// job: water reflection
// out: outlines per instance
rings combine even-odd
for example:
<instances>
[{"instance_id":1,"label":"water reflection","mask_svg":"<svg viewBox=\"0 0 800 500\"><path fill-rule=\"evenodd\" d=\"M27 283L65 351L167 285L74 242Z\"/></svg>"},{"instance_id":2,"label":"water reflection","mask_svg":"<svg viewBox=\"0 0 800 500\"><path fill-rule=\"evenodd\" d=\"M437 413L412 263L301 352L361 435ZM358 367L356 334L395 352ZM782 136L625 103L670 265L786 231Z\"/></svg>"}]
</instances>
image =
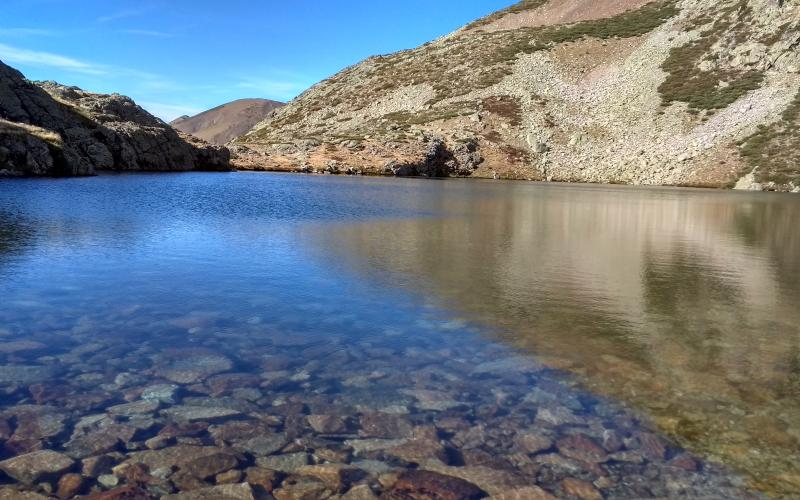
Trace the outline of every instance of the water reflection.
<instances>
[{"instance_id":1,"label":"water reflection","mask_svg":"<svg viewBox=\"0 0 800 500\"><path fill-rule=\"evenodd\" d=\"M342 226L330 231L316 230L317 247L377 282L416 291L433 303L462 313L468 319L505 327L500 337L509 343L532 351L553 365L579 373L587 387L644 408L662 427L690 447L733 464L750 475L761 488L786 493L800 489L800 280L800 232L796 228L800 215L800 200L796 197L696 191L513 184L452 183L439 191L437 211L448 216Z\"/></svg>"}]
</instances>

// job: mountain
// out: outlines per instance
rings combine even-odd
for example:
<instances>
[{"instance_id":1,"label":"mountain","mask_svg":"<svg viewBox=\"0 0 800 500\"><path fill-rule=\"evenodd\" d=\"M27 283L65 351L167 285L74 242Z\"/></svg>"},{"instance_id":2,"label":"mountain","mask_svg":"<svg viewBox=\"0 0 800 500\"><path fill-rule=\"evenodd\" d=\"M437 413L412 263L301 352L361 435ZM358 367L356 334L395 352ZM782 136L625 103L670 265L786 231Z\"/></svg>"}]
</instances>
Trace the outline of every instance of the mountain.
<instances>
[{"instance_id":1,"label":"mountain","mask_svg":"<svg viewBox=\"0 0 800 500\"><path fill-rule=\"evenodd\" d=\"M33 82L26 80L20 72L0 62L0 175L60 176L79 175L92 175L103 170L138 171L230 170L230 154L228 150L179 133L135 104L130 98L116 94L108 95L90 93L75 87L66 87L53 82Z\"/></svg>"},{"instance_id":2,"label":"mountain","mask_svg":"<svg viewBox=\"0 0 800 500\"><path fill-rule=\"evenodd\" d=\"M800 0L525 0L415 49L370 58L316 85L237 140L235 164L238 168L402 175L493 177L558 181L800 190Z\"/></svg>"},{"instance_id":3,"label":"mountain","mask_svg":"<svg viewBox=\"0 0 800 500\"><path fill-rule=\"evenodd\" d=\"M217 107L199 114L193 117L183 116L169 123L175 128L182 132L193 135L214 144L225 144L249 131L257 124L267 118L272 111L284 105L280 102L263 99L241 99Z\"/></svg>"}]
</instances>

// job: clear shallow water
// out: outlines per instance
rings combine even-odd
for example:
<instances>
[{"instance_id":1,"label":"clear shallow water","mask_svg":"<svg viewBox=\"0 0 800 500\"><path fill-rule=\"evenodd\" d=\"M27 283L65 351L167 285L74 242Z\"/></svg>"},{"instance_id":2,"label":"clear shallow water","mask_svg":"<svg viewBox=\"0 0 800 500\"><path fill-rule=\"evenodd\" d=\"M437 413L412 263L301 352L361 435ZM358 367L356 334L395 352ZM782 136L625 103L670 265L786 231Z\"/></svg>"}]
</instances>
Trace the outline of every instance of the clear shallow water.
<instances>
[{"instance_id":1,"label":"clear shallow water","mask_svg":"<svg viewBox=\"0 0 800 500\"><path fill-rule=\"evenodd\" d=\"M345 462L362 471L350 482L368 484L378 493L392 488L386 474L419 467L472 480L490 495L534 485L560 496L593 490L617 498L689 495L727 497L745 496L740 478L717 465L693 459L680 445L728 463L761 489L786 494L797 479L798 397L798 270L800 205L796 198L675 190L647 190L469 182L431 182L251 174L181 174L0 182L0 385L5 459L43 448L65 452L77 460L110 452L115 462L132 461L173 472L150 482L151 491L162 493L214 484L213 475L190 479L193 466L167 456L177 446L193 446L180 454L235 453L236 469L297 467L302 463ZM279 488L314 487L290 475ZM90 478L83 488L103 488ZM675 439L657 433L650 420ZM133 409L115 405L139 401ZM320 487L346 490L350 484ZM13 476L3 481L18 488Z\"/></svg>"}]
</instances>

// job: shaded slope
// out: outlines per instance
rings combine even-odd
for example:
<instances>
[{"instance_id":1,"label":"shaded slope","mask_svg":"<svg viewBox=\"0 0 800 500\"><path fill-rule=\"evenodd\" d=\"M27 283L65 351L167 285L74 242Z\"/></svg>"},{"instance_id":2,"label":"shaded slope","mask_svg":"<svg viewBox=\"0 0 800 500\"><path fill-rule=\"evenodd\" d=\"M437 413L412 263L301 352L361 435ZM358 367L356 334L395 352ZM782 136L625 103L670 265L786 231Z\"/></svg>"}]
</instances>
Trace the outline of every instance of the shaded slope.
<instances>
[{"instance_id":1,"label":"shaded slope","mask_svg":"<svg viewBox=\"0 0 800 500\"><path fill-rule=\"evenodd\" d=\"M65 87L52 82L35 83L26 80L20 72L0 62L0 173L8 175L91 175L102 170L141 171L229 170L229 153L226 149L212 146L193 138L180 136L174 129L137 106L130 98L116 94L111 95L93 94L74 87Z\"/></svg>"}]
</instances>

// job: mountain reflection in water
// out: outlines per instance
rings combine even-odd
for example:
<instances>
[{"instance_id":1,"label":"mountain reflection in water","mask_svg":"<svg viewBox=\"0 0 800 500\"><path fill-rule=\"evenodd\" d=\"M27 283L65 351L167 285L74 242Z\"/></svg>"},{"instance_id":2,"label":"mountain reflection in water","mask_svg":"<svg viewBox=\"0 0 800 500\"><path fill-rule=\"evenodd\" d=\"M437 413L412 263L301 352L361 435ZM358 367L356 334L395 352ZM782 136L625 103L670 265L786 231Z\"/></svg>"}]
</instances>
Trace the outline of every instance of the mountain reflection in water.
<instances>
[{"instance_id":1,"label":"mountain reflection in water","mask_svg":"<svg viewBox=\"0 0 800 500\"><path fill-rule=\"evenodd\" d=\"M438 212L451 215L349 225L314 232L329 258L344 260L353 270L385 284L415 291L438 306L457 311L469 320L502 327L499 339L529 351L551 364L579 374L585 386L645 410L662 429L677 437L684 445L737 466L766 490L793 491L800 487L800 197L671 189L483 183L453 183L440 190Z\"/></svg>"}]
</instances>

